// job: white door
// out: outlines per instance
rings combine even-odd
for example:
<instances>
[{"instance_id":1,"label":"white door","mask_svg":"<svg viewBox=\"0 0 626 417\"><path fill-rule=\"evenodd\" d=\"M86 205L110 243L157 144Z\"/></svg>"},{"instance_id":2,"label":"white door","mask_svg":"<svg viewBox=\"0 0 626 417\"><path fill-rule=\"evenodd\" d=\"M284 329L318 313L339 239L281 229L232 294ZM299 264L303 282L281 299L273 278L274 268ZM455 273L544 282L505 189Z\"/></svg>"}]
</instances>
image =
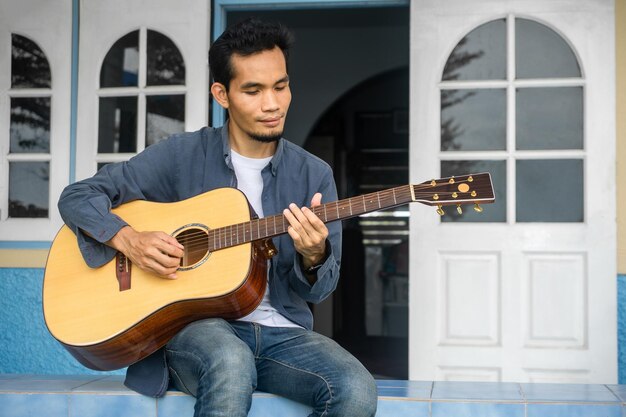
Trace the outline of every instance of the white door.
<instances>
[{"instance_id":1,"label":"white door","mask_svg":"<svg viewBox=\"0 0 626 417\"><path fill-rule=\"evenodd\" d=\"M170 134L198 129L206 125L208 120L208 56L210 17L210 0L189 0L182 3L170 0L106 1L85 0L80 3L79 81L76 178L81 179L93 175L101 165L127 159Z\"/></svg>"},{"instance_id":2,"label":"white door","mask_svg":"<svg viewBox=\"0 0 626 417\"><path fill-rule=\"evenodd\" d=\"M462 217L451 210L442 218L420 206L411 206L410 323L410 379L616 383L617 376L615 175L614 32L614 11L612 0L551 0L516 2L448 0L418 0L411 4L411 111L410 158L412 182L467 172L490 171L494 181L497 204L485 206L482 214L467 211Z\"/></svg>"}]
</instances>

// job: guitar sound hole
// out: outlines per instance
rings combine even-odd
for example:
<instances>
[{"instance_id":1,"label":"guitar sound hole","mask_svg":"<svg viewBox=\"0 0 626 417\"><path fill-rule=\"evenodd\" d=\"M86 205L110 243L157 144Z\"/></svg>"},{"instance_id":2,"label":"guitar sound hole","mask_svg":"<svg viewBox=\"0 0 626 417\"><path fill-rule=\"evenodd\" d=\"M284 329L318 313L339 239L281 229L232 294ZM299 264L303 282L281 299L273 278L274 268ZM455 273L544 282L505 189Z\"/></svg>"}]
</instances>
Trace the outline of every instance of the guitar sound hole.
<instances>
[{"instance_id":1,"label":"guitar sound hole","mask_svg":"<svg viewBox=\"0 0 626 417\"><path fill-rule=\"evenodd\" d=\"M184 245L184 254L180 264L180 269L185 270L193 268L204 262L208 255L208 232L206 229L198 227L189 227L182 230L174 236L180 244Z\"/></svg>"}]
</instances>

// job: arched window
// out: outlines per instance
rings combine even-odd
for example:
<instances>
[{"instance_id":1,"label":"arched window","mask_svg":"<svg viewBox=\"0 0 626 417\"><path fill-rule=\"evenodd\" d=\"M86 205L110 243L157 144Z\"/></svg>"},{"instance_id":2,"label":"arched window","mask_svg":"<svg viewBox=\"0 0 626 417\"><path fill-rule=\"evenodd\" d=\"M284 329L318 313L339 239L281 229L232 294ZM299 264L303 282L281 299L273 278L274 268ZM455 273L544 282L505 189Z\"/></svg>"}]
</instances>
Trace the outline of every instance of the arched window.
<instances>
[{"instance_id":1,"label":"arched window","mask_svg":"<svg viewBox=\"0 0 626 417\"><path fill-rule=\"evenodd\" d=\"M11 87L9 91L10 109L8 168L8 218L48 218L50 197L50 142L52 79L49 62L41 48L29 38L16 34L11 34Z\"/></svg>"},{"instance_id":2,"label":"arched window","mask_svg":"<svg viewBox=\"0 0 626 417\"><path fill-rule=\"evenodd\" d=\"M532 20L516 17L489 21L468 33L456 46L447 59L440 82L441 128L441 176L484 171L491 172L498 197L494 206L480 216L470 213L460 216L450 213L442 221L533 222L584 222L584 112L584 81L576 55L566 41L551 28Z\"/></svg>"},{"instance_id":3,"label":"arched window","mask_svg":"<svg viewBox=\"0 0 626 417\"><path fill-rule=\"evenodd\" d=\"M179 50L170 38L159 32L143 28L129 33L118 40L109 50L105 57L100 70L98 137L97 156L98 168L107 163L124 160L172 134L184 131L185 117L185 63Z\"/></svg>"}]
</instances>

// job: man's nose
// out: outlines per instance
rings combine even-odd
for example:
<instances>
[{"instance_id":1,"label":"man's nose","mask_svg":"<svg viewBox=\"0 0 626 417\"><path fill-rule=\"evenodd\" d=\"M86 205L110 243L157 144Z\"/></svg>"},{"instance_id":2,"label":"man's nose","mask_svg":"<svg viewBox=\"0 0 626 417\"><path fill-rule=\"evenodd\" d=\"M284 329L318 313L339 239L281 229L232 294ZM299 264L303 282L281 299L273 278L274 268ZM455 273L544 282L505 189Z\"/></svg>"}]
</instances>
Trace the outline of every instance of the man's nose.
<instances>
[{"instance_id":1,"label":"man's nose","mask_svg":"<svg viewBox=\"0 0 626 417\"><path fill-rule=\"evenodd\" d=\"M266 112L270 112L278 110L279 108L278 100L274 91L268 91L263 95L262 110Z\"/></svg>"}]
</instances>

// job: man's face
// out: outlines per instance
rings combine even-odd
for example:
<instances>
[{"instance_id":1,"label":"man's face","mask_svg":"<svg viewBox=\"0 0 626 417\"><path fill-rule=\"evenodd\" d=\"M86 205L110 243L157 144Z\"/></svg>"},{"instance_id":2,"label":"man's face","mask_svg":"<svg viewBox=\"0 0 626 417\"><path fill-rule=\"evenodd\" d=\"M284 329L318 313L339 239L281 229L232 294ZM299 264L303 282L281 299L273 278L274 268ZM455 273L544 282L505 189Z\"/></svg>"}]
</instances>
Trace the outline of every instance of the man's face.
<instances>
[{"instance_id":1,"label":"man's face","mask_svg":"<svg viewBox=\"0 0 626 417\"><path fill-rule=\"evenodd\" d=\"M271 50L264 51L247 56L233 55L231 59L233 74L227 96L227 108L229 112L230 122L229 126L231 134L240 136L244 134L253 139L265 142L277 140L282 136L286 116L291 100L291 94L284 56L280 48L276 47Z\"/></svg>"}]
</instances>

